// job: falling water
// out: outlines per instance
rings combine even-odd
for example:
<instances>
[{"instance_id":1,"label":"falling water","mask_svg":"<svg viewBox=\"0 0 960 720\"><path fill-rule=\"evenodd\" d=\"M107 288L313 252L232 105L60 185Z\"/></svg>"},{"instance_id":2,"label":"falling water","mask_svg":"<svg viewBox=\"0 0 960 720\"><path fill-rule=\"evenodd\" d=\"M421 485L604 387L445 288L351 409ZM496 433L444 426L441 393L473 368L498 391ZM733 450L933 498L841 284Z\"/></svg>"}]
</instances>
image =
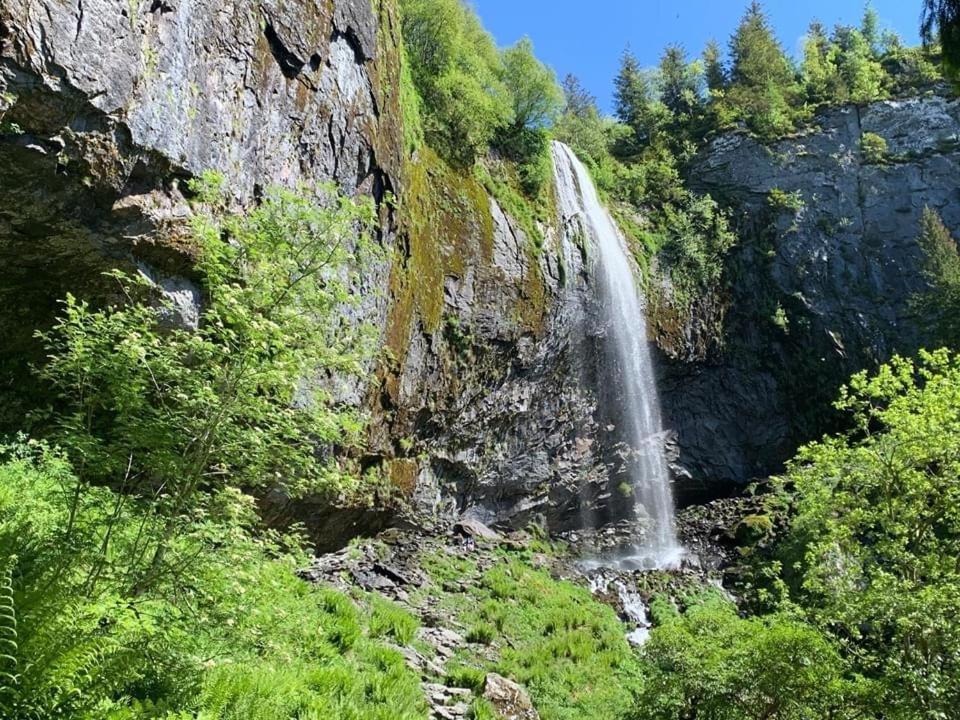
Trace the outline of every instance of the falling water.
<instances>
[{"instance_id":1,"label":"falling water","mask_svg":"<svg viewBox=\"0 0 960 720\"><path fill-rule=\"evenodd\" d=\"M647 340L646 321L633 268L617 225L601 203L588 172L568 147L560 143L553 143L559 200L564 217L568 219L579 216L582 228L587 234L596 269L596 286L606 328L604 345L612 367L612 377L601 378L612 392L608 393L620 419L620 437L629 445L634 456L629 464L629 480L634 504L641 506L653 524L643 541L627 549L613 564L623 567L660 568L678 565L683 552L676 538L674 523L674 509L668 468L662 441L663 433L659 400Z\"/></svg>"}]
</instances>

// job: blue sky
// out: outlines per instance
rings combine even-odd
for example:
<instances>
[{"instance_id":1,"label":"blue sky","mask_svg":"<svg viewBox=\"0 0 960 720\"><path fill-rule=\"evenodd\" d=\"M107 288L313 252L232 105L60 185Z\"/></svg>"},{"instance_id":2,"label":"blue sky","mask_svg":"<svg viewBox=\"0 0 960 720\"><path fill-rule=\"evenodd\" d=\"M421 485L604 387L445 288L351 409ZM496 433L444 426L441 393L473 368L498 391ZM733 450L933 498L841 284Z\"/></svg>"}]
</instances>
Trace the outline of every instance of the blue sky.
<instances>
[{"instance_id":1,"label":"blue sky","mask_svg":"<svg viewBox=\"0 0 960 720\"><path fill-rule=\"evenodd\" d=\"M671 42L680 42L691 55L698 55L709 39L716 38L724 48L748 4L748 0L471 0L486 26L502 46L512 44L525 34L531 37L539 57L554 68L560 78L569 72L576 74L598 99L603 110L610 110L613 78L617 70L621 53L628 43L644 65L655 65L663 48ZM830 27L836 23L859 24L864 6L863 0L768 0L764 5L786 50L796 55L802 47L801 39L811 19L817 18ZM872 0L883 25L896 31L911 44L917 43L921 0Z\"/></svg>"}]
</instances>

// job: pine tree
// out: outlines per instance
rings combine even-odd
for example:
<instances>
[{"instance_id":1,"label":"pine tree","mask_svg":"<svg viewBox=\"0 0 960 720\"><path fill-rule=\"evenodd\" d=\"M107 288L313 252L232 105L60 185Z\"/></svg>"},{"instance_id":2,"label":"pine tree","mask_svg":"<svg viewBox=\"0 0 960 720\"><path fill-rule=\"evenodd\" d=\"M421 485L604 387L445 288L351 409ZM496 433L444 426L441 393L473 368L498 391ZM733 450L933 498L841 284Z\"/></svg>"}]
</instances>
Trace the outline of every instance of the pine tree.
<instances>
[{"instance_id":1,"label":"pine tree","mask_svg":"<svg viewBox=\"0 0 960 720\"><path fill-rule=\"evenodd\" d=\"M639 145L647 145L657 130L659 114L656 110L653 89L649 76L640 66L639 62L628 48L622 56L621 67L615 82L615 114L619 121L633 129L635 143Z\"/></svg>"},{"instance_id":2,"label":"pine tree","mask_svg":"<svg viewBox=\"0 0 960 720\"><path fill-rule=\"evenodd\" d=\"M867 40L857 28L838 26L835 30L833 40L836 52L836 65L844 90L845 96L836 99L862 103L870 102L885 96L884 85L887 76L882 66L875 57Z\"/></svg>"},{"instance_id":3,"label":"pine tree","mask_svg":"<svg viewBox=\"0 0 960 720\"><path fill-rule=\"evenodd\" d=\"M597 112L596 98L587 90L576 76L572 74L567 74L562 83L562 87L566 103L564 112L580 119L586 118Z\"/></svg>"},{"instance_id":4,"label":"pine tree","mask_svg":"<svg viewBox=\"0 0 960 720\"><path fill-rule=\"evenodd\" d=\"M881 53L881 43L882 35L880 27L880 22L878 14L869 1L865 8L862 20L860 31L868 45L872 55L877 59Z\"/></svg>"},{"instance_id":5,"label":"pine tree","mask_svg":"<svg viewBox=\"0 0 960 720\"><path fill-rule=\"evenodd\" d=\"M727 87L727 75L722 61L720 48L716 41L711 40L706 47L703 54L704 72L705 80L709 91L714 93L721 92Z\"/></svg>"},{"instance_id":6,"label":"pine tree","mask_svg":"<svg viewBox=\"0 0 960 720\"><path fill-rule=\"evenodd\" d=\"M776 136L792 129L795 115L792 106L797 100L798 90L791 64L774 35L761 5L755 0L749 8L730 42L730 51L732 60L731 87L727 95L727 101L736 116L745 121L752 130L764 136Z\"/></svg>"},{"instance_id":7,"label":"pine tree","mask_svg":"<svg viewBox=\"0 0 960 720\"><path fill-rule=\"evenodd\" d=\"M810 26L804 43L804 56L801 67L801 72L808 101L815 104L833 101L841 101L847 99L840 94L846 91L841 86L841 82L836 64L836 49L832 46L824 26L815 20Z\"/></svg>"},{"instance_id":8,"label":"pine tree","mask_svg":"<svg viewBox=\"0 0 960 720\"><path fill-rule=\"evenodd\" d=\"M700 100L697 75L687 62L685 51L679 45L672 45L667 47L661 59L659 68L660 76L660 90L661 102L673 113L678 116L690 116L699 104Z\"/></svg>"},{"instance_id":9,"label":"pine tree","mask_svg":"<svg viewBox=\"0 0 960 720\"><path fill-rule=\"evenodd\" d=\"M939 42L942 49L944 62L948 68L955 76L960 75L960 0L924 0L921 34L927 43Z\"/></svg>"}]
</instances>

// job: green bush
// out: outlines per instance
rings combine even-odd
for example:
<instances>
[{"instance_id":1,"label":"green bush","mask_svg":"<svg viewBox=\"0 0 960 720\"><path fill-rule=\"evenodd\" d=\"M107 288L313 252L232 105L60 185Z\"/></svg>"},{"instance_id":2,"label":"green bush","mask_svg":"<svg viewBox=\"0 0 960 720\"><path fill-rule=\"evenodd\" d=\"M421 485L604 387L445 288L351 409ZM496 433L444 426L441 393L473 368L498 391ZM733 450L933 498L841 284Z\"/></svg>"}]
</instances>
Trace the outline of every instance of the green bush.
<instances>
[{"instance_id":1,"label":"green bush","mask_svg":"<svg viewBox=\"0 0 960 720\"><path fill-rule=\"evenodd\" d=\"M696 717L727 720L842 718L864 717L862 703L868 689L865 684L847 679L844 661L829 640L815 628L784 615L742 619L732 603L714 594L697 600L685 612L668 617L643 648L644 678L629 720L671 720Z\"/></svg>"},{"instance_id":2,"label":"green bush","mask_svg":"<svg viewBox=\"0 0 960 720\"><path fill-rule=\"evenodd\" d=\"M212 718L253 720L325 715L341 718L423 719L426 714L417 676L406 667L402 657L366 637L376 634L363 623L364 616L347 596L300 581L293 572L305 562L294 539L252 530L256 523L253 500L233 491L222 491L193 522L170 539L167 557L178 567L178 576L168 576L136 592L131 592L131 571L149 512L141 501L102 487L88 487L76 498L77 481L64 457L37 443L5 446L0 463L0 638L4 648L0 678L0 717L76 719L165 717L167 711Z\"/></svg>"},{"instance_id":3,"label":"green bush","mask_svg":"<svg viewBox=\"0 0 960 720\"><path fill-rule=\"evenodd\" d=\"M883 137L871 132L866 132L861 138L860 147L864 162L872 164L878 164L882 163L886 160L888 153L888 146L887 142Z\"/></svg>"},{"instance_id":4,"label":"green bush","mask_svg":"<svg viewBox=\"0 0 960 720\"><path fill-rule=\"evenodd\" d=\"M849 435L828 438L804 448L791 465L782 491L793 494L794 518L778 554L793 600L820 629L832 636L853 669L873 681L873 692L885 718L948 717L960 703L960 625L955 621L960 607L960 570L955 560L960 554L960 459L960 359L946 351L921 352L918 362L896 358L872 376L859 373L842 393L837 408L848 413L854 428Z\"/></svg>"}]
</instances>

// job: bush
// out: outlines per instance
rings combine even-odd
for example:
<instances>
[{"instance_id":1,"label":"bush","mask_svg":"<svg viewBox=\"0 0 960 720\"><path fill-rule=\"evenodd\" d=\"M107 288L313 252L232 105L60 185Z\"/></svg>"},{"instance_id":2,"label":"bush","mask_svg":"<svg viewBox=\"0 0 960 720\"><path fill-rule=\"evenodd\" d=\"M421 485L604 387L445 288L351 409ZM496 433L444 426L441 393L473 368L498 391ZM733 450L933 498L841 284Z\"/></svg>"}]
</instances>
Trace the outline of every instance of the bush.
<instances>
[{"instance_id":1,"label":"bush","mask_svg":"<svg viewBox=\"0 0 960 720\"><path fill-rule=\"evenodd\" d=\"M836 648L816 628L782 615L741 619L734 604L713 594L695 601L686 612L667 617L665 624L655 629L642 651L646 675L629 720L673 720L677 718L696 717L736 720L832 718L863 718L861 700L867 687L845 679L845 665Z\"/></svg>"},{"instance_id":2,"label":"bush","mask_svg":"<svg viewBox=\"0 0 960 720\"><path fill-rule=\"evenodd\" d=\"M804 448L790 467L783 489L793 488L796 514L779 558L787 570L793 598L817 625L833 636L859 672L876 680L878 701L887 717L948 717L960 703L960 627L955 620L960 609L960 569L955 561L960 551L960 423L960 358L945 351L921 352L918 362L896 358L872 376L859 373L843 391L836 407L849 414L854 429L849 435L829 438Z\"/></svg>"},{"instance_id":3,"label":"bush","mask_svg":"<svg viewBox=\"0 0 960 720\"><path fill-rule=\"evenodd\" d=\"M874 133L868 132L862 135L860 143L861 152L865 163L872 164L878 164L882 163L886 160L888 153L888 145L886 140L882 137Z\"/></svg>"},{"instance_id":4,"label":"bush","mask_svg":"<svg viewBox=\"0 0 960 720\"><path fill-rule=\"evenodd\" d=\"M367 718L422 720L426 714L417 676L407 668L402 657L365 637L364 616L345 595L306 584L293 574L306 561L293 539L252 530L255 519L253 500L231 490L218 494L192 524L170 539L168 556L180 573L134 593L129 588L146 516L144 503L105 488L89 487L76 497L76 479L64 457L37 443L5 446L0 465L0 639L4 644L0 682L0 716L7 718L126 719L166 717L167 712L210 718L258 720L317 715L360 720Z\"/></svg>"}]
</instances>

